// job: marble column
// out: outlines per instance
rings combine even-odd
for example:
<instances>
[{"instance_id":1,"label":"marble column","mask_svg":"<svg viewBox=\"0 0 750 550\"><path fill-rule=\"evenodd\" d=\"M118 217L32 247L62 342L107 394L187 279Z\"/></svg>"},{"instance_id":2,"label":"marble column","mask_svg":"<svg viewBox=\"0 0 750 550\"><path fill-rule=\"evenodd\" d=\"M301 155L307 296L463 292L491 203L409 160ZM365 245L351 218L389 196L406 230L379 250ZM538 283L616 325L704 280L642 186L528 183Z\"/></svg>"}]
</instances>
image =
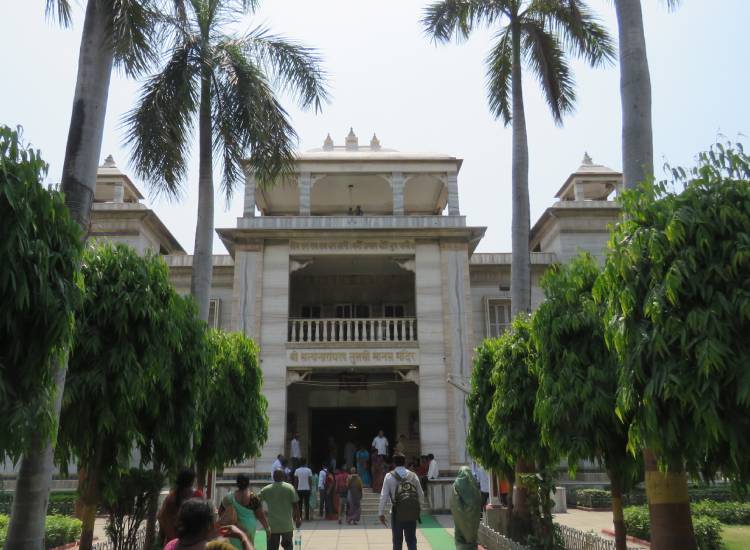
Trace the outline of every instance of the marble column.
<instances>
[{"instance_id":1,"label":"marble column","mask_svg":"<svg viewBox=\"0 0 750 550\"><path fill-rule=\"evenodd\" d=\"M444 337L443 325L441 267L439 245L435 242L417 243L415 257L416 271L415 276L416 298L416 311L420 354L419 377L419 409L421 454L434 453L441 467L447 469L450 457L449 448L448 419L446 370L443 343Z\"/></svg>"},{"instance_id":2,"label":"marble column","mask_svg":"<svg viewBox=\"0 0 750 550\"><path fill-rule=\"evenodd\" d=\"M235 251L234 261L235 265L234 273L232 317L230 330L240 332L251 338L257 342L260 330L260 319L259 314L261 310L262 296L263 264L263 248L261 243L256 245L238 245Z\"/></svg>"},{"instance_id":3,"label":"marble column","mask_svg":"<svg viewBox=\"0 0 750 550\"><path fill-rule=\"evenodd\" d=\"M254 171L249 166L245 165L243 169L245 176L244 204L243 213L243 217L255 217L256 197L256 181Z\"/></svg>"},{"instance_id":4,"label":"marble column","mask_svg":"<svg viewBox=\"0 0 750 550\"><path fill-rule=\"evenodd\" d=\"M311 174L308 172L303 172L298 175L299 199L299 216L310 216L311 214L310 200L312 181Z\"/></svg>"},{"instance_id":5,"label":"marble column","mask_svg":"<svg viewBox=\"0 0 750 550\"><path fill-rule=\"evenodd\" d=\"M457 173L447 173L448 202L449 215L454 216L460 216L458 187L457 180Z\"/></svg>"},{"instance_id":6,"label":"marble column","mask_svg":"<svg viewBox=\"0 0 750 550\"><path fill-rule=\"evenodd\" d=\"M404 193L405 179L402 172L393 172L390 177L393 199L393 216L404 216Z\"/></svg>"},{"instance_id":7,"label":"marble column","mask_svg":"<svg viewBox=\"0 0 750 550\"><path fill-rule=\"evenodd\" d=\"M272 463L278 453L283 453L285 446L286 414L287 392L286 351L289 286L289 243L265 244L263 255L263 270L261 315L262 321L259 332L260 363L263 374L263 393L268 401L268 409L269 425L268 438L256 463L256 472L270 472Z\"/></svg>"},{"instance_id":8,"label":"marble column","mask_svg":"<svg viewBox=\"0 0 750 550\"><path fill-rule=\"evenodd\" d=\"M442 305L444 333L444 349L447 365L447 372L460 384L468 386L472 368L472 351L471 346L473 341L468 245L464 242L442 242L441 249ZM465 444L468 428L468 411L466 405L466 394L458 388L451 386L448 390L449 395L448 404L450 422L448 426L451 445L451 468L466 464L469 459Z\"/></svg>"}]
</instances>

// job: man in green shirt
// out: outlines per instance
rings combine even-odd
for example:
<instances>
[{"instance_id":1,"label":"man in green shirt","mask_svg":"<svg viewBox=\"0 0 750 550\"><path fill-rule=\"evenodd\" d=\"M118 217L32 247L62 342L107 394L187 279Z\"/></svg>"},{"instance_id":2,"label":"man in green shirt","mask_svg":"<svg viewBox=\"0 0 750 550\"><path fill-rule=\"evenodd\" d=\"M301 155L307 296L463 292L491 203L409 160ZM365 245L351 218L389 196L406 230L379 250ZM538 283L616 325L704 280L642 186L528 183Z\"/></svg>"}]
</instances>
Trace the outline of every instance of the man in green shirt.
<instances>
[{"instance_id":1,"label":"man in green shirt","mask_svg":"<svg viewBox=\"0 0 750 550\"><path fill-rule=\"evenodd\" d=\"M260 497L267 505L268 510L267 517L271 532L270 539L267 546L268 550L278 550L280 543L283 550L292 550L292 536L295 524L298 528L301 524L301 519L298 502L299 498L296 491L292 485L284 481L285 477L283 470L277 470L273 472L274 482L263 488L260 492Z\"/></svg>"}]
</instances>

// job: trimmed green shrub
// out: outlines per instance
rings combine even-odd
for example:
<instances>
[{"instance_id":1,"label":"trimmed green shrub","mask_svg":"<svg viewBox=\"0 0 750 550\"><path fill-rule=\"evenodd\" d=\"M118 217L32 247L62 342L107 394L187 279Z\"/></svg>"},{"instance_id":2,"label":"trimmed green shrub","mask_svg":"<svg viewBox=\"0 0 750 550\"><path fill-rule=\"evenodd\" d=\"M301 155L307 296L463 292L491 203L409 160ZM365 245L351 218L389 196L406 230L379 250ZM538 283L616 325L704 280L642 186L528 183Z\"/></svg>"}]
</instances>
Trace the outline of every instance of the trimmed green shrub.
<instances>
[{"instance_id":1,"label":"trimmed green shrub","mask_svg":"<svg viewBox=\"0 0 750 550\"><path fill-rule=\"evenodd\" d=\"M595 488L586 488L584 489L579 489L576 494L577 505L589 508L611 508L612 504L610 490Z\"/></svg>"},{"instance_id":2,"label":"trimmed green shrub","mask_svg":"<svg viewBox=\"0 0 750 550\"><path fill-rule=\"evenodd\" d=\"M716 518L694 514L692 520L697 543L700 550L722 550L721 537L721 524ZM624 517L627 534L645 540L650 540L650 520L648 508L645 506L632 506L624 508Z\"/></svg>"},{"instance_id":3,"label":"trimmed green shrub","mask_svg":"<svg viewBox=\"0 0 750 550\"><path fill-rule=\"evenodd\" d=\"M691 509L694 516L704 516L714 518L725 524L738 525L750 525L750 503L734 502L718 502L710 500L706 500L691 504Z\"/></svg>"},{"instance_id":4,"label":"trimmed green shrub","mask_svg":"<svg viewBox=\"0 0 750 550\"><path fill-rule=\"evenodd\" d=\"M82 528L82 523L79 519L58 515L51 515L46 517L45 526L45 548L51 548L75 541L80 537Z\"/></svg>"},{"instance_id":5,"label":"trimmed green shrub","mask_svg":"<svg viewBox=\"0 0 750 550\"><path fill-rule=\"evenodd\" d=\"M50 493L47 511L47 515L54 515L73 516L75 512L75 505L77 494L75 491L56 491ZM9 515L11 511L13 498L13 493L7 492L5 493L0 493L0 514Z\"/></svg>"},{"instance_id":6,"label":"trimmed green shrub","mask_svg":"<svg viewBox=\"0 0 750 550\"><path fill-rule=\"evenodd\" d=\"M45 548L49 549L75 541L80 538L82 524L80 520L64 516L56 515L52 515L46 517L45 526ZM4 548L9 520L8 515L0 515L0 548Z\"/></svg>"}]
</instances>

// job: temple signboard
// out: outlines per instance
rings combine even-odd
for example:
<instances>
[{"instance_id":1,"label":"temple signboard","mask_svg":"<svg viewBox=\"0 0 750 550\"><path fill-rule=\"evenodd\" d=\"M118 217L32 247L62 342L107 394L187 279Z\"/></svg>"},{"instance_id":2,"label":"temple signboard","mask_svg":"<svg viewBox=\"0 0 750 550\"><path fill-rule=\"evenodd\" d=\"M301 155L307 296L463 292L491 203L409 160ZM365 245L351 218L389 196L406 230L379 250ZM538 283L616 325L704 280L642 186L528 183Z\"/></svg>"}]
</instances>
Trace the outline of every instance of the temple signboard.
<instances>
[{"instance_id":1,"label":"temple signboard","mask_svg":"<svg viewBox=\"0 0 750 550\"><path fill-rule=\"evenodd\" d=\"M327 350L298 348L287 350L287 363L289 367L342 366L419 366L419 350L415 348L404 349L400 348L368 348Z\"/></svg>"}]
</instances>

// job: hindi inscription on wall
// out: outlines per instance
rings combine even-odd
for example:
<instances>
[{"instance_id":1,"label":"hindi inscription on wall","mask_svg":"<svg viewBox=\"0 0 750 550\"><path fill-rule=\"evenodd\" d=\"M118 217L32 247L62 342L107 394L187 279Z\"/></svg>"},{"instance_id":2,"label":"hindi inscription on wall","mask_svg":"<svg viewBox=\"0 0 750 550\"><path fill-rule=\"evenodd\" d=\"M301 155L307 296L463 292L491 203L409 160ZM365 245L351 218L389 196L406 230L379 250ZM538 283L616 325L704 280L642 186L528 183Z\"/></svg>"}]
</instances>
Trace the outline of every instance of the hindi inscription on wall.
<instances>
[{"instance_id":1,"label":"hindi inscription on wall","mask_svg":"<svg viewBox=\"0 0 750 550\"><path fill-rule=\"evenodd\" d=\"M298 349L287 350L288 366L415 366L419 365L419 350L414 348L405 349L393 348L352 349L340 350Z\"/></svg>"}]
</instances>

